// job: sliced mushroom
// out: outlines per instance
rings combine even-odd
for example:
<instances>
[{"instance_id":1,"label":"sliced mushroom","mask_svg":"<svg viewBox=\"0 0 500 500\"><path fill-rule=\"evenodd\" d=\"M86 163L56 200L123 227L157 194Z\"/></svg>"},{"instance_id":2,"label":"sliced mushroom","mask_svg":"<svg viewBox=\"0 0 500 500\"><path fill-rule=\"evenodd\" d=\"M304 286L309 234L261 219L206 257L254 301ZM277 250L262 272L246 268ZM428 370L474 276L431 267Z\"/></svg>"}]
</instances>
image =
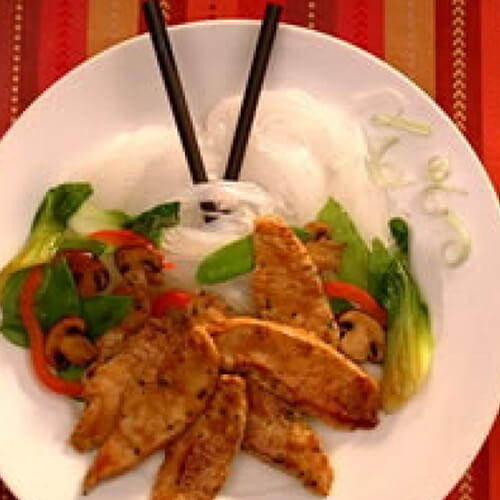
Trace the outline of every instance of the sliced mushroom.
<instances>
[{"instance_id":1,"label":"sliced mushroom","mask_svg":"<svg viewBox=\"0 0 500 500\"><path fill-rule=\"evenodd\" d=\"M78 365L85 365L97 357L97 347L87 338L82 335L68 335L63 338L60 348L61 353L70 363Z\"/></svg>"},{"instance_id":2,"label":"sliced mushroom","mask_svg":"<svg viewBox=\"0 0 500 500\"><path fill-rule=\"evenodd\" d=\"M310 234L310 239L314 241L318 241L324 239L332 239L332 233L329 226L325 222L317 221L313 221L306 224L305 227L306 231Z\"/></svg>"},{"instance_id":3,"label":"sliced mushroom","mask_svg":"<svg viewBox=\"0 0 500 500\"><path fill-rule=\"evenodd\" d=\"M102 292L108 287L110 280L110 275L108 269L96 255L89 251L83 250L65 250L61 253L66 259L71 270L78 287L79 293L82 297L90 297Z\"/></svg>"},{"instance_id":4,"label":"sliced mushroom","mask_svg":"<svg viewBox=\"0 0 500 500\"><path fill-rule=\"evenodd\" d=\"M325 276L325 273L335 273L339 268L343 251L346 245L333 240L330 228L326 223L316 221L306 224L305 229L309 232L310 238L305 245L311 257L322 275Z\"/></svg>"},{"instance_id":5,"label":"sliced mushroom","mask_svg":"<svg viewBox=\"0 0 500 500\"><path fill-rule=\"evenodd\" d=\"M351 310L342 314L339 319L340 335L340 342L339 349L350 358L358 362L369 361L376 363L382 362L384 356L386 335L384 330L380 324L370 316L362 312L355 310Z\"/></svg>"},{"instance_id":6,"label":"sliced mushroom","mask_svg":"<svg viewBox=\"0 0 500 500\"><path fill-rule=\"evenodd\" d=\"M115 263L119 271L129 283L131 278L137 280L137 276L141 273L145 274L148 284L155 285L161 285L163 282L163 258L160 252L148 248L137 246L131 246L127 247L122 247L116 250L115 255Z\"/></svg>"},{"instance_id":7,"label":"sliced mushroom","mask_svg":"<svg viewBox=\"0 0 500 500\"><path fill-rule=\"evenodd\" d=\"M46 338L45 345L45 355L50 364L59 369L63 368L69 363L79 365L84 365L92 361L97 355L97 350L93 343L85 337L85 323L83 319L76 316L69 316L56 323L50 330Z\"/></svg>"}]
</instances>

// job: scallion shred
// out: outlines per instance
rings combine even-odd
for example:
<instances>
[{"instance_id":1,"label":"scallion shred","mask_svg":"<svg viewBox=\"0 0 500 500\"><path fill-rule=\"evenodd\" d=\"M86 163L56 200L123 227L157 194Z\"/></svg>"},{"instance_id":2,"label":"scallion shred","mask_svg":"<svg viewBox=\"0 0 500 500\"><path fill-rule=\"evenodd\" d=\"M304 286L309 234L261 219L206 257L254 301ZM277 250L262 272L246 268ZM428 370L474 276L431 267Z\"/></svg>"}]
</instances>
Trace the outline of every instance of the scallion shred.
<instances>
[{"instance_id":1,"label":"scallion shred","mask_svg":"<svg viewBox=\"0 0 500 500\"><path fill-rule=\"evenodd\" d=\"M366 160L366 166L370 176L373 181L382 188L391 189L397 189L408 185L412 182L399 167L393 162L385 160L384 157L388 151L400 141L399 137L393 136L383 139L377 148L370 146L368 156Z\"/></svg>"},{"instance_id":2,"label":"scallion shred","mask_svg":"<svg viewBox=\"0 0 500 500\"><path fill-rule=\"evenodd\" d=\"M449 177L450 173L449 162L447 158L440 156L433 156L428 160L427 167L427 174L431 183L442 183Z\"/></svg>"},{"instance_id":3,"label":"scallion shred","mask_svg":"<svg viewBox=\"0 0 500 500\"><path fill-rule=\"evenodd\" d=\"M419 135L428 136L432 130L430 124L405 117L401 113L394 115L383 113L379 113L372 116L371 119L372 123L376 125L387 126L396 129Z\"/></svg>"},{"instance_id":4,"label":"scallion shred","mask_svg":"<svg viewBox=\"0 0 500 500\"><path fill-rule=\"evenodd\" d=\"M456 232L457 238L446 241L441 248L443 258L447 265L454 267L459 265L467 259L471 250L471 237L464 224L453 212L449 211L446 215L446 219L448 223Z\"/></svg>"},{"instance_id":5,"label":"scallion shred","mask_svg":"<svg viewBox=\"0 0 500 500\"><path fill-rule=\"evenodd\" d=\"M423 209L427 214L431 215L444 217L449 226L456 232L456 238L447 241L441 246L441 251L444 262L448 265L454 267L459 265L467 259L471 249L471 238L465 226L458 216L451 211L445 202L439 195L445 192L452 192L462 194L468 194L465 190L445 184L451 173L448 159L440 156L434 156L429 159L427 163L427 171L428 183L422 192L422 203Z\"/></svg>"}]
</instances>

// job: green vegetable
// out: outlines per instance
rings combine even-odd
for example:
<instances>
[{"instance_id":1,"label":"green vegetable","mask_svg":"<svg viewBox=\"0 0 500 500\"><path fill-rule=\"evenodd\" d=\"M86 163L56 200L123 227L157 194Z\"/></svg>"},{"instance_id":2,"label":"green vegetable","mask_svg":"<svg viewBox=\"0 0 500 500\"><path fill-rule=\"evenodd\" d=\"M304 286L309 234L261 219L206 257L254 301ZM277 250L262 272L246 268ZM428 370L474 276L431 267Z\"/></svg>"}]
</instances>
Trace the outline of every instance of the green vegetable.
<instances>
[{"instance_id":1,"label":"green vegetable","mask_svg":"<svg viewBox=\"0 0 500 500\"><path fill-rule=\"evenodd\" d=\"M346 311L354 308L353 304L347 300L346 299L332 298L333 299L329 299L330 305L332 309L335 314L339 315Z\"/></svg>"},{"instance_id":2,"label":"green vegetable","mask_svg":"<svg viewBox=\"0 0 500 500\"><path fill-rule=\"evenodd\" d=\"M127 314L132 310L133 304L132 297L127 295L107 295L103 296L96 296L88 298L82 300L82 316L86 323L88 336L95 339L114 326L122 321Z\"/></svg>"},{"instance_id":3,"label":"green vegetable","mask_svg":"<svg viewBox=\"0 0 500 500\"><path fill-rule=\"evenodd\" d=\"M19 308L19 299L22 287L29 270L22 270L10 275L5 285L1 301L2 313L2 323L1 330L5 338L14 344L23 347L29 347L29 338L24 328L21 318Z\"/></svg>"},{"instance_id":4,"label":"green vegetable","mask_svg":"<svg viewBox=\"0 0 500 500\"><path fill-rule=\"evenodd\" d=\"M116 210L105 210L98 208L87 200L80 208L68 221L68 225L71 230L81 235L85 235L104 230L115 229L122 229L131 219L126 213Z\"/></svg>"},{"instance_id":5,"label":"green vegetable","mask_svg":"<svg viewBox=\"0 0 500 500\"><path fill-rule=\"evenodd\" d=\"M388 311L388 327L382 386L382 401L384 409L391 411L396 410L418 391L425 380L432 360L434 343L428 308L415 281L410 272L410 265L408 253L409 243L409 229L404 219L392 219L389 226L396 245L391 253L378 241L374 242L370 263L370 288L375 297Z\"/></svg>"},{"instance_id":6,"label":"green vegetable","mask_svg":"<svg viewBox=\"0 0 500 500\"><path fill-rule=\"evenodd\" d=\"M107 245L99 241L87 238L71 237L72 238L66 237L62 242L59 248L61 250L70 250L74 249L81 250L85 250L89 251L98 256L103 254L107 250Z\"/></svg>"},{"instance_id":7,"label":"green vegetable","mask_svg":"<svg viewBox=\"0 0 500 500\"><path fill-rule=\"evenodd\" d=\"M386 280L386 276L390 266L394 258L393 256L379 239L374 239L372 243L372 249L369 258L368 285L368 292L377 299L383 298L385 296L387 285Z\"/></svg>"},{"instance_id":8,"label":"green vegetable","mask_svg":"<svg viewBox=\"0 0 500 500\"><path fill-rule=\"evenodd\" d=\"M63 379L67 381L79 381L82 379L85 369L85 367L75 365L71 365L66 368L58 372L59 376Z\"/></svg>"},{"instance_id":9,"label":"green vegetable","mask_svg":"<svg viewBox=\"0 0 500 500\"><path fill-rule=\"evenodd\" d=\"M32 232L41 225L51 223L56 224L63 228L67 225L69 219L73 214L79 210L82 205L93 193L93 189L89 183L64 183L50 189L46 194L42 202L35 215L31 230Z\"/></svg>"},{"instance_id":10,"label":"green vegetable","mask_svg":"<svg viewBox=\"0 0 500 500\"><path fill-rule=\"evenodd\" d=\"M389 227L397 248L406 263L408 263L409 251L409 231L408 226L405 220L401 218L397 217L391 219L389 223Z\"/></svg>"},{"instance_id":11,"label":"green vegetable","mask_svg":"<svg viewBox=\"0 0 500 500\"><path fill-rule=\"evenodd\" d=\"M160 244L161 242L164 230L179 223L179 218L180 202L169 202L152 208L135 217L126 223L125 227L148 238L156 244Z\"/></svg>"},{"instance_id":12,"label":"green vegetable","mask_svg":"<svg viewBox=\"0 0 500 500\"><path fill-rule=\"evenodd\" d=\"M338 279L356 285L361 288L368 289L369 262L370 252L368 247L359 234L350 217L337 201L330 198L318 215L317 219L327 224L332 232L333 239L347 244L343 252L340 266L337 275Z\"/></svg>"},{"instance_id":13,"label":"green vegetable","mask_svg":"<svg viewBox=\"0 0 500 500\"><path fill-rule=\"evenodd\" d=\"M247 273L253 270L255 266L253 243L253 235L248 235L226 245L206 256L200 264L197 271L196 276L197 281L202 284L213 284L223 282ZM301 228L292 228L298 237L304 241L309 237L309 233L305 230Z\"/></svg>"},{"instance_id":14,"label":"green vegetable","mask_svg":"<svg viewBox=\"0 0 500 500\"><path fill-rule=\"evenodd\" d=\"M38 292L35 306L42 329L46 332L57 322L64 317L72 315L81 316L81 310L80 301L77 288L70 269L64 258L58 258L49 265L45 266L44 273L44 279Z\"/></svg>"},{"instance_id":15,"label":"green vegetable","mask_svg":"<svg viewBox=\"0 0 500 500\"><path fill-rule=\"evenodd\" d=\"M92 193L92 187L86 183L66 183L50 189L46 194L34 218L28 239L20 253L0 272L0 295L2 292L6 281L9 276L19 270L48 262L58 251L68 220Z\"/></svg>"},{"instance_id":16,"label":"green vegetable","mask_svg":"<svg viewBox=\"0 0 500 500\"><path fill-rule=\"evenodd\" d=\"M179 216L180 202L171 202L159 205L136 216L132 217L122 211L114 210L102 210L91 203L87 201L81 207L70 219L68 223L69 228L76 233L81 235L85 235L104 230L112 230L126 228L143 235L156 243L160 243L163 231L167 228L179 223Z\"/></svg>"},{"instance_id":17,"label":"green vegetable","mask_svg":"<svg viewBox=\"0 0 500 500\"><path fill-rule=\"evenodd\" d=\"M292 229L296 235L302 242L306 242L309 238L310 237L310 233L306 230L300 227L292 227Z\"/></svg>"},{"instance_id":18,"label":"green vegetable","mask_svg":"<svg viewBox=\"0 0 500 500\"><path fill-rule=\"evenodd\" d=\"M44 278L36 298L35 307L38 319L44 331L47 332L50 327L65 316L74 315L80 315L80 302L73 278L65 259L59 259L44 268ZM20 295L22 287L29 271L23 270L10 276L5 286L4 292L1 303L2 309L2 333L10 342L23 347L29 347L29 337L23 326L20 314Z\"/></svg>"},{"instance_id":19,"label":"green vegetable","mask_svg":"<svg viewBox=\"0 0 500 500\"><path fill-rule=\"evenodd\" d=\"M213 284L226 281L240 275L248 273L253 269L255 264L253 248L253 239L252 235L248 235L224 246L205 257L199 266L196 275L197 281L202 284Z\"/></svg>"},{"instance_id":20,"label":"green vegetable","mask_svg":"<svg viewBox=\"0 0 500 500\"><path fill-rule=\"evenodd\" d=\"M64 317L71 315L82 316L86 323L88 334L91 338L96 338L109 329L122 321L125 316L132 310L132 297L125 295L109 295L80 299L73 277L65 259L61 258L44 267L44 279L36 298L35 306L38 318L45 333L58 321ZM29 338L23 326L19 311L19 295L28 271L24 270L13 275L8 280L2 300L3 321L2 328L3 335L11 342L24 347L29 346Z\"/></svg>"}]
</instances>

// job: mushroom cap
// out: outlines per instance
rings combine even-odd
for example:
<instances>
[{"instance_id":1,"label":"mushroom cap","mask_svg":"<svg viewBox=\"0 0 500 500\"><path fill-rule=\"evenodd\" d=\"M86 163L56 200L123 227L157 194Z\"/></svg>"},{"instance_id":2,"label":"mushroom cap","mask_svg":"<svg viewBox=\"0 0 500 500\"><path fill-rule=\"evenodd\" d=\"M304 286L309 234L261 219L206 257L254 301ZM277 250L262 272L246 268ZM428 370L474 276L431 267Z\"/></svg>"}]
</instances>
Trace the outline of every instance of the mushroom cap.
<instances>
[{"instance_id":1,"label":"mushroom cap","mask_svg":"<svg viewBox=\"0 0 500 500\"><path fill-rule=\"evenodd\" d=\"M384 355L386 339L386 335L384 330L378 322L370 316L358 310L349 310L341 315L339 319L340 335L340 341L339 348L342 352L355 361L359 362L368 361L378 363L382 362Z\"/></svg>"},{"instance_id":2,"label":"mushroom cap","mask_svg":"<svg viewBox=\"0 0 500 500\"><path fill-rule=\"evenodd\" d=\"M82 297L90 297L104 291L108 286L110 282L110 274L104 263L100 260L98 256L87 250L71 249L63 250L62 254L66 259L71 270L78 287L79 293Z\"/></svg>"},{"instance_id":3,"label":"mushroom cap","mask_svg":"<svg viewBox=\"0 0 500 500\"><path fill-rule=\"evenodd\" d=\"M159 251L141 246L126 246L118 248L115 252L114 257L116 266L119 271L124 277L133 272L143 272L149 284L157 285L163 283L163 256Z\"/></svg>"},{"instance_id":4,"label":"mushroom cap","mask_svg":"<svg viewBox=\"0 0 500 500\"><path fill-rule=\"evenodd\" d=\"M85 323L83 319L77 316L69 316L62 319L52 326L47 335L45 342L45 355L49 363L54 367L59 368L67 362L78 365L83 365L93 360L97 355L97 350L94 344L84 335L85 329Z\"/></svg>"}]
</instances>

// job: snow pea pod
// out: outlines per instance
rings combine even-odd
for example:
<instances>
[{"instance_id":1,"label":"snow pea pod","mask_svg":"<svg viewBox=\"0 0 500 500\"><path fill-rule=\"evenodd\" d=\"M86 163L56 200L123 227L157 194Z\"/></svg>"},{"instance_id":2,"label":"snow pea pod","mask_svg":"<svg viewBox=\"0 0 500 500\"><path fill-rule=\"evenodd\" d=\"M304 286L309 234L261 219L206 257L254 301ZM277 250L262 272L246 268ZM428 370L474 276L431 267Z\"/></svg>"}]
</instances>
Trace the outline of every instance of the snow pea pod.
<instances>
[{"instance_id":1,"label":"snow pea pod","mask_svg":"<svg viewBox=\"0 0 500 500\"><path fill-rule=\"evenodd\" d=\"M207 255L200 264L197 271L196 276L197 281L201 284L209 285L227 281L236 277L252 271L255 266L253 243L253 235L250 234L242 238L236 240ZM294 227L293 229L295 233L302 241L306 241L309 236L308 232L302 228Z\"/></svg>"}]
</instances>

